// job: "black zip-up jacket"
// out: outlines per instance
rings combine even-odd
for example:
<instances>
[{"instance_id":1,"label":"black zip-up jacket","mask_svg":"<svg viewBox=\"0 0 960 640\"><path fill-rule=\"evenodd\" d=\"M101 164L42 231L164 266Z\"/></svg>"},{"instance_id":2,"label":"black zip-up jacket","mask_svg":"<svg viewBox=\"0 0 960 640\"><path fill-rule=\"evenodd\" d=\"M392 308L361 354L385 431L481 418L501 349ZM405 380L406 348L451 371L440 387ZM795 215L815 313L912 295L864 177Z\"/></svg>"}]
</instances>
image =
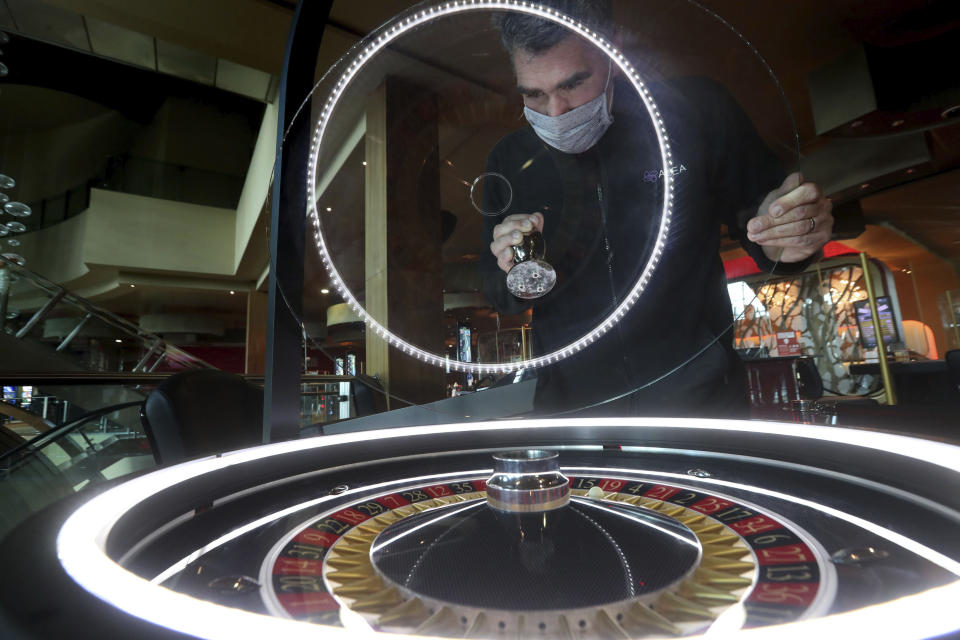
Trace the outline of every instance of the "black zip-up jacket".
<instances>
[{"instance_id":1,"label":"black zip-up jacket","mask_svg":"<svg viewBox=\"0 0 960 640\"><path fill-rule=\"evenodd\" d=\"M649 282L638 301L613 329L580 353L539 370L535 406L540 414L574 412L602 415L703 415L746 416L747 406L743 367L732 346L732 312L719 250L723 224L765 271L773 267L759 246L746 240L745 226L766 194L780 185L785 175L781 163L766 147L735 100L720 86L703 78L685 78L651 88L668 132L674 164L674 202L665 249ZM533 355L543 355L571 343L598 325L629 293L652 253L661 217L664 183L659 148L648 114L632 86L621 80L615 83L613 123L592 150L574 155L561 153L542 142L529 127L499 140L488 157L487 170L508 178L513 190L489 188L484 192L485 211L507 211L484 220L483 247L489 248L494 227L511 213L543 213L546 259L558 272L557 286L549 294L531 303L514 297L505 287L505 275L487 248L479 266L485 295L501 315L517 314L533 306ZM800 271L806 264L783 265L781 271Z\"/></svg>"}]
</instances>

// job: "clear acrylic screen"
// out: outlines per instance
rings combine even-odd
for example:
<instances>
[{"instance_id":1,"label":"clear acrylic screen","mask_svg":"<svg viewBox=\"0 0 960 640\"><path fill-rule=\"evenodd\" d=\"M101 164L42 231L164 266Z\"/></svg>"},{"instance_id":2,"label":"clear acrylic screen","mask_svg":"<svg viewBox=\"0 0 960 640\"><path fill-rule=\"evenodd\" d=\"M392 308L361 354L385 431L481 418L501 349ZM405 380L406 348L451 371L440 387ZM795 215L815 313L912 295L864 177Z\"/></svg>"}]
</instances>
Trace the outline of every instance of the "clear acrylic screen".
<instances>
[{"instance_id":1,"label":"clear acrylic screen","mask_svg":"<svg viewBox=\"0 0 960 640\"><path fill-rule=\"evenodd\" d=\"M501 42L498 16L529 16L522 11L479 8L446 12L436 3L414 7L366 38L323 75L301 117L310 117L315 147L310 181L315 209L308 222L303 321L308 339L333 361L355 358L358 372L377 377L394 399L417 405L537 375L534 409L543 415L565 415L583 408L613 414L680 414L692 409L691 397L702 399L703 413L737 411L722 397L729 387L734 323L719 251L733 249L763 200L797 165L797 134L779 83L757 51L725 20L692 2L614 2L614 28L605 42L551 19L545 22L562 31L558 45L532 55L523 49L511 58ZM532 128L523 103L547 115L565 113L581 100L589 84L612 120L586 151L562 152ZM489 247L499 224L539 213L543 231L529 260L500 265ZM525 296L507 288L508 270L545 264L525 272ZM458 419L465 410L444 405L436 409ZM587 116L580 143L596 123Z\"/></svg>"}]
</instances>

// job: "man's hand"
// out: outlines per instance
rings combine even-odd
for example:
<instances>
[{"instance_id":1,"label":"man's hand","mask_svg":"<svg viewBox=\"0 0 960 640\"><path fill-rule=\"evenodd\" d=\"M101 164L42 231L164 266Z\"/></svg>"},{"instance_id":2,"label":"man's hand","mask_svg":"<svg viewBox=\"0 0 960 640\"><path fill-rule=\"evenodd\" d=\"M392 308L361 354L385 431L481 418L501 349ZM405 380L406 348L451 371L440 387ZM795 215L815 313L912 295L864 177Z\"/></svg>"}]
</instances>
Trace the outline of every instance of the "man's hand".
<instances>
[{"instance_id":1,"label":"man's hand","mask_svg":"<svg viewBox=\"0 0 960 640\"><path fill-rule=\"evenodd\" d=\"M769 259L782 262L799 262L815 254L831 237L834 220L832 213L832 202L823 195L819 187L813 183L804 183L800 173L793 173L786 178L781 186L768 194L760 206L757 215L747 223L747 238L760 245Z\"/></svg>"},{"instance_id":2,"label":"man's hand","mask_svg":"<svg viewBox=\"0 0 960 640\"><path fill-rule=\"evenodd\" d=\"M493 229L493 240L490 245L490 250L497 259L498 266L505 272L509 271L514 264L512 247L521 243L522 237L534 230L543 232L544 217L539 213L531 214L516 214L508 216Z\"/></svg>"}]
</instances>

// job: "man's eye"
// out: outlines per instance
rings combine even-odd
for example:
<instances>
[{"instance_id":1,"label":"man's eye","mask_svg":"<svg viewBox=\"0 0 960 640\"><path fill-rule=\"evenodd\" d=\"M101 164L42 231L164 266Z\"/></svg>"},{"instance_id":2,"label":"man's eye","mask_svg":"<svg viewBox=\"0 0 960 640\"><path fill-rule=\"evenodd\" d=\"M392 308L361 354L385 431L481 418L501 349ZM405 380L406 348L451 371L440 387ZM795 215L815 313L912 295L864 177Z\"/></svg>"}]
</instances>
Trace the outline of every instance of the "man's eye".
<instances>
[{"instance_id":1,"label":"man's eye","mask_svg":"<svg viewBox=\"0 0 960 640\"><path fill-rule=\"evenodd\" d=\"M561 89L568 91L575 89L582 84L582 81L575 81L577 82L570 83L562 86Z\"/></svg>"}]
</instances>

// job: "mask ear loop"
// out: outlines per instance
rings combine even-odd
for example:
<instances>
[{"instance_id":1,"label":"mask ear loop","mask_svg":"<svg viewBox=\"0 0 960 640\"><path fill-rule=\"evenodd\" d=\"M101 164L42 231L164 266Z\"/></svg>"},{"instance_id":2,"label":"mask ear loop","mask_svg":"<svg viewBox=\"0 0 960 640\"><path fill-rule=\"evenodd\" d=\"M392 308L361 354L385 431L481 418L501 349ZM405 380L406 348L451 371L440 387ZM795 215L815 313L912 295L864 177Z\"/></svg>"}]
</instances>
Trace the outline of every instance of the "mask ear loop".
<instances>
[{"instance_id":1,"label":"mask ear loop","mask_svg":"<svg viewBox=\"0 0 960 640\"><path fill-rule=\"evenodd\" d=\"M611 86L612 70L612 59L608 58L608 76L604 87L605 103L606 112L608 117L612 116L612 103L615 86ZM610 89L609 95L607 95L607 90Z\"/></svg>"}]
</instances>

